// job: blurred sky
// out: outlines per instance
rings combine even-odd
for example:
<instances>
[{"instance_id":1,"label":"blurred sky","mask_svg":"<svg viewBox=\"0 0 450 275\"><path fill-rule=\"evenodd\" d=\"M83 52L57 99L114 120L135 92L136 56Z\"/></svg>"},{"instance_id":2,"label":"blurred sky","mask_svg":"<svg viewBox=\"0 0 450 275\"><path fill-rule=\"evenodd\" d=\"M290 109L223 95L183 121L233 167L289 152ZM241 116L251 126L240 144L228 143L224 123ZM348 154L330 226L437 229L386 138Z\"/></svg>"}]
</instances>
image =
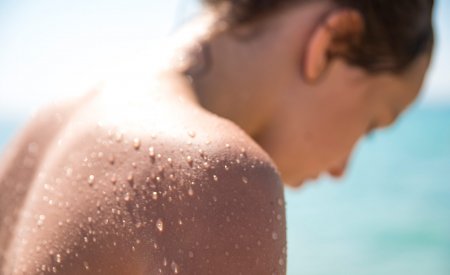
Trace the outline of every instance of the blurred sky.
<instances>
[{"instance_id":1,"label":"blurred sky","mask_svg":"<svg viewBox=\"0 0 450 275\"><path fill-rule=\"evenodd\" d=\"M23 116L51 99L84 92L106 74L116 71L123 61L142 52L148 51L156 41L171 33L179 23L187 18L198 5L195 0L166 0L162 1L142 0L57 0L0 0L0 117ZM436 6L437 47L434 61L421 103L428 105L444 104L450 105L450 77L448 65L450 61L450 38L447 34L450 26L450 1L439 0Z\"/></svg>"}]
</instances>

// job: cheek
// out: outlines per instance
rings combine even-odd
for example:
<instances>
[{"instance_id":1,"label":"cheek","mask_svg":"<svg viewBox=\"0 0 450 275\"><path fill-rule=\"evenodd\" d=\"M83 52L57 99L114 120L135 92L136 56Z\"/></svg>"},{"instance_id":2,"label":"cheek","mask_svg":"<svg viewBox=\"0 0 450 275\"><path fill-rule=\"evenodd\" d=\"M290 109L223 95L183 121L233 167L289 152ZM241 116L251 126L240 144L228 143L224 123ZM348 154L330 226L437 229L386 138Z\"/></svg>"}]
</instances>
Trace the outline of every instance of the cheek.
<instances>
[{"instance_id":1,"label":"cheek","mask_svg":"<svg viewBox=\"0 0 450 275\"><path fill-rule=\"evenodd\" d=\"M302 101L285 102L285 108L279 111L270 125L258 140L262 146L274 160L285 179L290 181L313 177L320 173L345 160L356 142L367 128L367 115L364 108L354 100L345 101L341 100L316 100ZM293 107L293 102L297 103Z\"/></svg>"},{"instance_id":2,"label":"cheek","mask_svg":"<svg viewBox=\"0 0 450 275\"><path fill-rule=\"evenodd\" d=\"M355 126L356 121L352 121L352 118L345 116L342 117L338 116L331 117L318 120L314 130L314 134L311 134L312 138L310 145L314 151L312 154L311 158L320 165L322 169L328 169L330 165L333 165L345 158L360 135L360 128Z\"/></svg>"},{"instance_id":3,"label":"cheek","mask_svg":"<svg viewBox=\"0 0 450 275\"><path fill-rule=\"evenodd\" d=\"M356 142L364 135L368 125L369 116L366 108L359 102L354 100L347 102L332 102L318 114L314 122L311 126L314 132L314 145L316 153L316 161L322 164L324 169L329 169L331 165L335 165L345 159L350 153Z\"/></svg>"}]
</instances>

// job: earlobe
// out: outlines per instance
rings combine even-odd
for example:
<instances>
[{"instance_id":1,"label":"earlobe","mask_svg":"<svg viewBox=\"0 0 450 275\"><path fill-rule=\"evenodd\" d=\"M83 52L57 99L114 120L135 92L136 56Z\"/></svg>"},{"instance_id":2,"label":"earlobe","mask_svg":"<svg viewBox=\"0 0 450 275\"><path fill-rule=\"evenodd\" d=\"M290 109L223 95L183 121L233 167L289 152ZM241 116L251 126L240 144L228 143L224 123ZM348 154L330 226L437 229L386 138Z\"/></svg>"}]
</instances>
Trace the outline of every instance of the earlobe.
<instances>
[{"instance_id":1,"label":"earlobe","mask_svg":"<svg viewBox=\"0 0 450 275\"><path fill-rule=\"evenodd\" d=\"M313 83L317 81L324 73L328 67L330 61L329 56L342 54L350 48L349 45L355 41L355 37L360 37L364 30L364 22L360 13L352 9L340 9L331 13L322 20L313 32L308 41L304 52L303 63L303 75L306 81Z\"/></svg>"}]
</instances>

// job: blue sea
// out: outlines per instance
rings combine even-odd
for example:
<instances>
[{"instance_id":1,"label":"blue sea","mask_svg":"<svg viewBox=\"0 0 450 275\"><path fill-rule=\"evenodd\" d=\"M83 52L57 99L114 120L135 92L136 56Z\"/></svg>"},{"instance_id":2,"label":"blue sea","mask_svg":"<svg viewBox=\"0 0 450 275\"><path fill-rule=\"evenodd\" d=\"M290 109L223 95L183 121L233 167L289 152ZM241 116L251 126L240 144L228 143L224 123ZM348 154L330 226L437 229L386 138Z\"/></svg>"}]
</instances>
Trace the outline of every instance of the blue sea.
<instances>
[{"instance_id":1,"label":"blue sea","mask_svg":"<svg viewBox=\"0 0 450 275\"><path fill-rule=\"evenodd\" d=\"M450 107L444 107L413 107L394 127L379 132L367 138L360 143L355 153L347 176L339 182L326 179L310 184L299 190L286 190L288 223L288 275L429 275L450 275ZM6 147L7 142L24 123L24 119L10 119L0 118L0 151Z\"/></svg>"}]
</instances>

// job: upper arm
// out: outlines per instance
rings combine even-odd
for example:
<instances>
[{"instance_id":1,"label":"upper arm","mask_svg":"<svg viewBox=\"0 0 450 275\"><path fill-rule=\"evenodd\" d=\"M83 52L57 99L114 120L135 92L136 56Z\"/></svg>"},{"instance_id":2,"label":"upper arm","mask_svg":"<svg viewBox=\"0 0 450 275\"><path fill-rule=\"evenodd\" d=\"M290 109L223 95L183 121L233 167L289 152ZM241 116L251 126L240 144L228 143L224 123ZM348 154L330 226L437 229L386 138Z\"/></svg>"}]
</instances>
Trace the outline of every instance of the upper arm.
<instances>
[{"instance_id":1,"label":"upper arm","mask_svg":"<svg viewBox=\"0 0 450 275\"><path fill-rule=\"evenodd\" d=\"M167 208L165 219L169 222L166 232L162 232L161 237L171 240L172 246L167 247L170 256L169 260L177 264L182 274L252 274L259 275L286 274L286 230L283 188L275 169L269 164L247 156L236 163L236 158L225 158L214 162L210 170L200 176L187 179L189 184L177 191L182 193L180 201L171 208Z\"/></svg>"}]
</instances>

